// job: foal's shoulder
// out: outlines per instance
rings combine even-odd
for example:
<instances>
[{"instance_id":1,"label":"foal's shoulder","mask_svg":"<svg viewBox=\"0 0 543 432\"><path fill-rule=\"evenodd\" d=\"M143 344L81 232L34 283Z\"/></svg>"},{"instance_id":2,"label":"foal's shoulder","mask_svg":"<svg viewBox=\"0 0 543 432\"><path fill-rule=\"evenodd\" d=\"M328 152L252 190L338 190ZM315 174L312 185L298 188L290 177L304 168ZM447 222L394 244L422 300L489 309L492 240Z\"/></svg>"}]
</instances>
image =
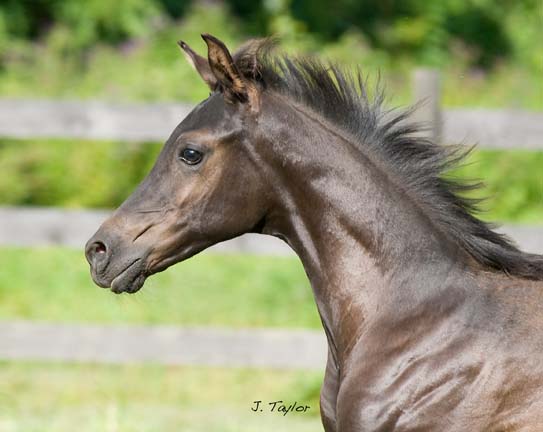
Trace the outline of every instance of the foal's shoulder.
<instances>
[{"instance_id":1,"label":"foal's shoulder","mask_svg":"<svg viewBox=\"0 0 543 432\"><path fill-rule=\"evenodd\" d=\"M478 279L478 287L481 299L478 303L478 309L473 312L480 314L482 318L489 321L490 326L501 332L504 337L508 336L516 343L531 344L543 351L543 281L531 280L512 276L501 273L486 273Z\"/></svg>"}]
</instances>

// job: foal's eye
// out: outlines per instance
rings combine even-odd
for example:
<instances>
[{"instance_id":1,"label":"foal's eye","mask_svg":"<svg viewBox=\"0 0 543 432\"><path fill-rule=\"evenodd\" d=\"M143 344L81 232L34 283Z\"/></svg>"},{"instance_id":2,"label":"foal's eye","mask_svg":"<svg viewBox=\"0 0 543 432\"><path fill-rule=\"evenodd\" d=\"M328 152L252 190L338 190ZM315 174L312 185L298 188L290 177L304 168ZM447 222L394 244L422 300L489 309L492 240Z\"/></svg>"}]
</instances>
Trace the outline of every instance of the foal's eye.
<instances>
[{"instance_id":1,"label":"foal's eye","mask_svg":"<svg viewBox=\"0 0 543 432\"><path fill-rule=\"evenodd\" d=\"M179 158L185 163L189 165L195 165L201 162L203 158L203 153L195 149L187 147L181 151Z\"/></svg>"}]
</instances>

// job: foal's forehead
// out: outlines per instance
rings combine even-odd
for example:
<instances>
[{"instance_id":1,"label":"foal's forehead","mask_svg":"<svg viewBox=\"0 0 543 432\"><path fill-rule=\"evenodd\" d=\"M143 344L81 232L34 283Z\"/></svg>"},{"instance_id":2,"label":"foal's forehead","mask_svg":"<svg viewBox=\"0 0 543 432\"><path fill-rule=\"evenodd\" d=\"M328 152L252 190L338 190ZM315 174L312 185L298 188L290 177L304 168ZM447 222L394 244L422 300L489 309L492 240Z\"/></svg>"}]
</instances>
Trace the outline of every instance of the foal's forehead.
<instances>
[{"instance_id":1,"label":"foal's forehead","mask_svg":"<svg viewBox=\"0 0 543 432\"><path fill-rule=\"evenodd\" d=\"M229 121L227 121L232 115L231 110L228 110L223 97L217 93L213 93L210 97L199 104L190 112L180 125L179 132L187 132L204 128L210 130L217 128L223 128L228 127Z\"/></svg>"}]
</instances>

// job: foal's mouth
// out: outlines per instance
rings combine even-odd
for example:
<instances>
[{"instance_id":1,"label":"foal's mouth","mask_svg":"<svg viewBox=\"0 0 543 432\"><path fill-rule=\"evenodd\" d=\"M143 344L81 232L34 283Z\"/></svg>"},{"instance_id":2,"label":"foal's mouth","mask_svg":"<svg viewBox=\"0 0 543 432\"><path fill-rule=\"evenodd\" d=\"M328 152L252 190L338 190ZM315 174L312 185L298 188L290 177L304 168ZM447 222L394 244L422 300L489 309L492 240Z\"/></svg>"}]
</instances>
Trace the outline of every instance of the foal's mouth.
<instances>
[{"instance_id":1,"label":"foal's mouth","mask_svg":"<svg viewBox=\"0 0 543 432\"><path fill-rule=\"evenodd\" d=\"M133 261L112 280L110 288L113 293L119 294L124 292L132 294L141 289L146 279L146 275L143 270L143 262L141 258L138 258Z\"/></svg>"}]
</instances>

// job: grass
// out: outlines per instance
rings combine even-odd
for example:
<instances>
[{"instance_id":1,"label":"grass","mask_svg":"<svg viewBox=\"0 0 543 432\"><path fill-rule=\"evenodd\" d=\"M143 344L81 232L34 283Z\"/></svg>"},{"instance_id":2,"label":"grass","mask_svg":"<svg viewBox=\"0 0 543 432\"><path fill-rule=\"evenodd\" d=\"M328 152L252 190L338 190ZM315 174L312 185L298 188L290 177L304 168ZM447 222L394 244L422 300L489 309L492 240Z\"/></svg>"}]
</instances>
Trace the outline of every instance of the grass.
<instances>
[{"instance_id":1,"label":"grass","mask_svg":"<svg viewBox=\"0 0 543 432\"><path fill-rule=\"evenodd\" d=\"M0 432L178 432L253 432L322 431L319 415L318 396L323 377L321 372L159 366L150 364L117 366L11 361L0 362ZM133 296L116 296L93 285L88 274L88 268L81 251L56 248L27 249L3 248L0 253L0 319L25 319L75 322L188 324L195 325L320 327L311 292L300 264L296 259L203 254L153 277L141 292ZM286 416L273 412L253 413L251 409L255 400L270 402L278 400L311 406L307 413L291 413Z\"/></svg>"},{"instance_id":2,"label":"grass","mask_svg":"<svg viewBox=\"0 0 543 432\"><path fill-rule=\"evenodd\" d=\"M301 264L294 258L202 254L150 278L143 289L138 294L116 296L109 291L98 288L91 281L87 264L82 251L57 248L1 248L0 253L0 319L22 319L75 322L174 324L242 327L263 326L320 328L320 323L310 288Z\"/></svg>"},{"instance_id":3,"label":"grass","mask_svg":"<svg viewBox=\"0 0 543 432\"><path fill-rule=\"evenodd\" d=\"M319 415L318 395L322 379L322 373L298 371L279 371L185 367L172 367L149 365L108 366L100 365L74 365L58 363L0 362L0 432L179 432L250 432L284 432L288 431L305 432L322 430ZM311 406L307 413L290 413L285 416L270 412L255 413L250 410L255 400L295 402Z\"/></svg>"}]
</instances>

